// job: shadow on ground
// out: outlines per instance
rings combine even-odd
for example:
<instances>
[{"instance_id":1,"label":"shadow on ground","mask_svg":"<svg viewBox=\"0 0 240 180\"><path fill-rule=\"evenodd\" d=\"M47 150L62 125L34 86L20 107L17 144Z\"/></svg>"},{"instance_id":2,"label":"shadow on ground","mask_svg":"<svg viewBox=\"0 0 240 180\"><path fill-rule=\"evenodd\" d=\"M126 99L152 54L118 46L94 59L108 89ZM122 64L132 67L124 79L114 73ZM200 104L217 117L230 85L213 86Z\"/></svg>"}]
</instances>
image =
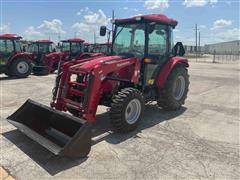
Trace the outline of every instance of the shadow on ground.
<instances>
[{"instance_id":1,"label":"shadow on ground","mask_svg":"<svg viewBox=\"0 0 240 180\"><path fill-rule=\"evenodd\" d=\"M139 125L138 129L132 132L126 134L112 133L112 127L109 120L108 112L97 115L97 122L93 129L93 139L107 132L107 135L104 136L93 141L92 144L94 145L104 140L112 144L117 144L122 142L130 138L137 138L138 136L137 134L143 130L151 127L164 121L170 120L180 115L186 111L186 107L183 107L179 110L174 112L166 111L160 109L155 105L147 105L145 111L144 119ZM3 136L9 140L14 144L26 154L33 160L43 168L51 175L53 176L58 173L62 171L81 164L82 163L87 160L88 157L84 158L79 158L73 159L65 157L57 156L54 155L50 152L17 130L15 130L8 132L4 133Z\"/></svg>"}]
</instances>

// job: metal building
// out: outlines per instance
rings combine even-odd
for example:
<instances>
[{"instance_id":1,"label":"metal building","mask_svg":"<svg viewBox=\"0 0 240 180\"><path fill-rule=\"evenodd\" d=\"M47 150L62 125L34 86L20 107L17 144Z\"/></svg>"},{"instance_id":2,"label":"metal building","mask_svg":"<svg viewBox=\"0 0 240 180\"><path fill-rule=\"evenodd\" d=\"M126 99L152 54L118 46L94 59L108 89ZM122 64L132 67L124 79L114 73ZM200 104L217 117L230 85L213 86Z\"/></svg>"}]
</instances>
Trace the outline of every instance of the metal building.
<instances>
[{"instance_id":1,"label":"metal building","mask_svg":"<svg viewBox=\"0 0 240 180\"><path fill-rule=\"evenodd\" d=\"M208 44L203 47L205 47L204 50L205 48L205 53L209 54L213 54L216 53L214 54L227 55L239 55L240 53L240 40L237 40L233 41L225 42L213 44Z\"/></svg>"}]
</instances>

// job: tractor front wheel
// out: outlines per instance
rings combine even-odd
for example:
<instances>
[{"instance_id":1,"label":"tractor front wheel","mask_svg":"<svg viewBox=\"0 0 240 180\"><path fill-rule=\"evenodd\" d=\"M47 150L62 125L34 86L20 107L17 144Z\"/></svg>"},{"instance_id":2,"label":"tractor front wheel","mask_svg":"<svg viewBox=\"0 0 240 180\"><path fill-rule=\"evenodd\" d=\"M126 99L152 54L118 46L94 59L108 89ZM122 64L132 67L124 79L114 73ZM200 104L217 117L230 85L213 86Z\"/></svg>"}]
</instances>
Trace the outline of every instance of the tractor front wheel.
<instances>
[{"instance_id":1,"label":"tractor front wheel","mask_svg":"<svg viewBox=\"0 0 240 180\"><path fill-rule=\"evenodd\" d=\"M189 76L185 67L181 66L179 66L172 70L172 71L168 77L167 80L165 87L159 92L159 97L157 101L158 105L164 109L169 110L178 110L184 103L187 96L189 84Z\"/></svg>"},{"instance_id":2,"label":"tractor front wheel","mask_svg":"<svg viewBox=\"0 0 240 180\"><path fill-rule=\"evenodd\" d=\"M12 62L10 66L10 70L9 75L11 76L15 76L19 78L24 78L28 77L31 73L31 62L27 59L21 58L17 58L19 59L16 59Z\"/></svg>"},{"instance_id":3,"label":"tractor front wheel","mask_svg":"<svg viewBox=\"0 0 240 180\"><path fill-rule=\"evenodd\" d=\"M110 112L110 116L111 122L114 128L119 132L129 132L137 128L138 122L142 119L144 111L144 99L141 93L141 92L136 89L132 88L124 88L115 95L113 96L112 101Z\"/></svg>"}]
</instances>

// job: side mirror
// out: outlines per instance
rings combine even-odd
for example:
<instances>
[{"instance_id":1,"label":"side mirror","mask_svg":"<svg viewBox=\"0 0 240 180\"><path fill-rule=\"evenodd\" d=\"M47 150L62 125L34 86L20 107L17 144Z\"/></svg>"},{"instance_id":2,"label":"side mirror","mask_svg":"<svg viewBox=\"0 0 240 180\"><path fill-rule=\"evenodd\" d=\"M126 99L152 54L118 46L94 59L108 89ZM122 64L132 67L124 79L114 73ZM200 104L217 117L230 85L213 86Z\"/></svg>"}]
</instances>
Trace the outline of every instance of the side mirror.
<instances>
[{"instance_id":1,"label":"side mirror","mask_svg":"<svg viewBox=\"0 0 240 180\"><path fill-rule=\"evenodd\" d=\"M177 42L173 48L172 50L172 54L175 56L184 56L185 52L185 50L183 46L182 42Z\"/></svg>"},{"instance_id":2,"label":"side mirror","mask_svg":"<svg viewBox=\"0 0 240 180\"><path fill-rule=\"evenodd\" d=\"M105 36L106 34L107 29L106 26L101 26L100 29L100 36Z\"/></svg>"}]
</instances>

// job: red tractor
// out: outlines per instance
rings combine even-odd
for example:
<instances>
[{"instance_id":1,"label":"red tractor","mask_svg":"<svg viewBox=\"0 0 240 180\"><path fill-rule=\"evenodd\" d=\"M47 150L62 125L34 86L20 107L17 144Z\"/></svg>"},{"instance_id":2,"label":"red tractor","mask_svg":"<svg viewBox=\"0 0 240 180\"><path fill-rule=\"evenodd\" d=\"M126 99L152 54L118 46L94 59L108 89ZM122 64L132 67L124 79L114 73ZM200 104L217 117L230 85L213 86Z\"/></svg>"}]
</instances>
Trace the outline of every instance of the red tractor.
<instances>
[{"instance_id":1,"label":"red tractor","mask_svg":"<svg viewBox=\"0 0 240 180\"><path fill-rule=\"evenodd\" d=\"M110 52L111 44L112 43L107 42L105 43L99 43L94 45L93 52L97 53L101 53L108 54Z\"/></svg>"},{"instance_id":2,"label":"red tractor","mask_svg":"<svg viewBox=\"0 0 240 180\"><path fill-rule=\"evenodd\" d=\"M110 115L111 122L116 131L121 132L127 132L135 130L140 122L143 118L145 104L152 101L157 101L157 105L163 109L172 110L178 110L184 103L187 96L189 84L189 78L187 68L189 66L186 58L182 57L185 53L182 43L178 42L173 48L173 30L178 22L161 14L152 14L123 19L116 19L111 49L111 55L92 58L68 62L63 64L61 72L57 78L56 85L53 91L53 100L50 107L45 106L31 100L29 100L13 114L6 119L24 133L39 143L52 152L57 155L64 155L74 157L83 157L87 155L91 148L91 131L92 127L96 121L96 113L98 105L104 105L110 107ZM101 27L100 35L106 35L106 27ZM67 111L73 114L73 116L60 111Z\"/></svg>"},{"instance_id":3,"label":"red tractor","mask_svg":"<svg viewBox=\"0 0 240 180\"><path fill-rule=\"evenodd\" d=\"M30 45L29 43L28 49L27 51L32 54L29 56L31 57L33 64L33 73L36 75L46 75L50 73L52 68L51 65L53 64L49 58L48 58L52 53L56 52L56 50L53 45L53 42L49 40L35 40L37 41L32 41ZM54 61L54 60L55 59L51 60Z\"/></svg>"},{"instance_id":4,"label":"red tractor","mask_svg":"<svg viewBox=\"0 0 240 180\"><path fill-rule=\"evenodd\" d=\"M0 36L0 73L4 73L9 76L14 76L20 78L24 78L30 75L31 73L31 58L29 53L23 52L21 48L20 41L19 41L22 37L19 36L15 34L3 34L1 35Z\"/></svg>"},{"instance_id":5,"label":"red tractor","mask_svg":"<svg viewBox=\"0 0 240 180\"><path fill-rule=\"evenodd\" d=\"M59 44L61 51L62 52L55 52L48 54L45 57L45 61L47 65L48 63L48 69L49 73L53 72L57 69L59 61L61 60L63 63L68 61L84 59L103 55L102 53L95 53L85 52L84 49L84 40L83 40L79 38L75 38L71 39L63 40Z\"/></svg>"}]
</instances>

